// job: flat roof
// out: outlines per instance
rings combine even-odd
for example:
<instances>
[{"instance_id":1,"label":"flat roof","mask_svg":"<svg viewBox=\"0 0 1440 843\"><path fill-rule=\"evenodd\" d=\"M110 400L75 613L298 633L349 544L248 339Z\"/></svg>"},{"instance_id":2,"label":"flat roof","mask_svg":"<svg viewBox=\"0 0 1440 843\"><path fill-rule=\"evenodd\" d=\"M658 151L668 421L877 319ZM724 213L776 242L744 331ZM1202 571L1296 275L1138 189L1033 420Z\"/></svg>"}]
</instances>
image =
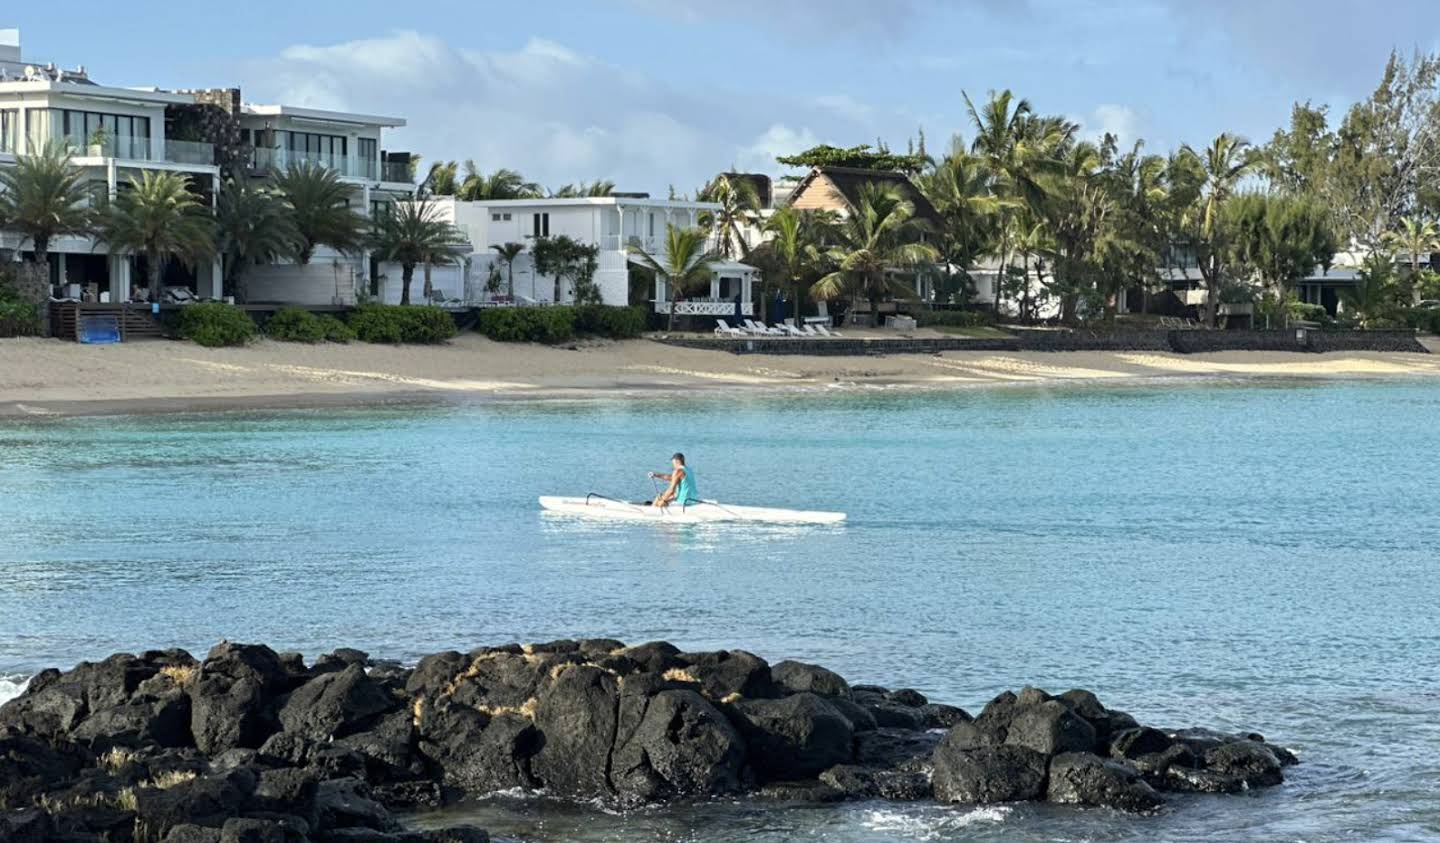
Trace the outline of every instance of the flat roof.
<instances>
[{"instance_id":1,"label":"flat roof","mask_svg":"<svg viewBox=\"0 0 1440 843\"><path fill-rule=\"evenodd\" d=\"M494 200L461 200L454 197L441 196L435 199L446 199L458 205L505 207L545 206L554 207L581 206L607 206L630 205L687 210L717 210L721 207L718 203L693 201L609 196L601 197L543 197L524 199Z\"/></svg>"},{"instance_id":2,"label":"flat roof","mask_svg":"<svg viewBox=\"0 0 1440 843\"><path fill-rule=\"evenodd\" d=\"M67 83L47 79L25 80L13 80L0 81L0 93L31 93L39 91L77 97L112 101L125 100L147 104L190 104L195 101L190 96L157 89L133 88L119 88L86 83Z\"/></svg>"},{"instance_id":3,"label":"flat roof","mask_svg":"<svg viewBox=\"0 0 1440 843\"><path fill-rule=\"evenodd\" d=\"M332 123L348 123L360 125L376 125L384 127L403 127L407 122L402 118L367 114L324 110L291 106L247 103L241 106L242 114L263 117L290 117L298 119Z\"/></svg>"}]
</instances>

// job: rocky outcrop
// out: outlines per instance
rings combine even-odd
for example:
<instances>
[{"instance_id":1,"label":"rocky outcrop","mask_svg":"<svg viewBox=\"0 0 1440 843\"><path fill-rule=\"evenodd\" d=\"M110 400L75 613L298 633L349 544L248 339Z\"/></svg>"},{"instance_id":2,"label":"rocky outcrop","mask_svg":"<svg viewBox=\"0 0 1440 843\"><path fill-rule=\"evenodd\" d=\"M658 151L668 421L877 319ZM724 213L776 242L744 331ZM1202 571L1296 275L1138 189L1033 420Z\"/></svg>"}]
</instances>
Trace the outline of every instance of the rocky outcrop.
<instances>
[{"instance_id":1,"label":"rocky outcrop","mask_svg":"<svg viewBox=\"0 0 1440 843\"><path fill-rule=\"evenodd\" d=\"M1128 713L1106 709L1091 692L1076 689L1054 697L1040 689L1026 688L1018 693L1006 692L993 699L973 721L959 723L948 731L934 754L933 788L937 799L948 802L984 803L1043 799L1054 803L1104 807L1133 812L1150 812L1164 803L1162 792L1231 792L1277 784L1283 780L1282 766L1296 762L1294 755L1254 734L1236 735L1197 729L1169 731L1139 725Z\"/></svg>"},{"instance_id":2,"label":"rocky outcrop","mask_svg":"<svg viewBox=\"0 0 1440 843\"><path fill-rule=\"evenodd\" d=\"M853 684L823 667L791 660L773 665L745 650L687 653L662 641L627 647L607 638L436 653L410 668L340 649L313 662L257 645L221 644L200 661L179 650L120 656L34 677L23 695L0 707L0 841L42 839L475 841L487 839L478 828L410 832L396 814L509 788L543 789L554 795L623 805L734 795L816 800L875 799L982 803L1032 800L1142 812L1161 806L1165 792L1226 793L1277 784L1295 756L1255 735L1150 728L1081 690L1054 696L1032 687L995 697L976 717L912 690Z\"/></svg>"}]
</instances>

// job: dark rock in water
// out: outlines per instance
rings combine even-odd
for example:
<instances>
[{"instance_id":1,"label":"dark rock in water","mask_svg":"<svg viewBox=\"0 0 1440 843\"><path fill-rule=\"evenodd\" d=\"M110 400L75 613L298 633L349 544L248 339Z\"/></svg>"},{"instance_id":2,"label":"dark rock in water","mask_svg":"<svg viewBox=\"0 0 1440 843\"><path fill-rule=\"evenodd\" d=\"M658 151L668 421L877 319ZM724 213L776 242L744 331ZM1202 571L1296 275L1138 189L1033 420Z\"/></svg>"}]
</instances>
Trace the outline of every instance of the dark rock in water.
<instances>
[{"instance_id":1,"label":"dark rock in water","mask_svg":"<svg viewBox=\"0 0 1440 843\"><path fill-rule=\"evenodd\" d=\"M447 828L422 832L424 843L490 843L490 837L486 831L477 827L463 825Z\"/></svg>"},{"instance_id":2,"label":"dark rock in water","mask_svg":"<svg viewBox=\"0 0 1440 843\"><path fill-rule=\"evenodd\" d=\"M1048 757L1067 752L1089 752L1096 747L1096 736L1094 727L1059 700L1050 700L1034 705L1022 706L1015 712L1007 731L1006 743L1030 748Z\"/></svg>"},{"instance_id":3,"label":"dark rock in water","mask_svg":"<svg viewBox=\"0 0 1440 843\"><path fill-rule=\"evenodd\" d=\"M659 641L623 648L616 655L632 660L644 672L660 674L672 669L681 667L685 663L679 658L681 650L668 642Z\"/></svg>"},{"instance_id":4,"label":"dark rock in water","mask_svg":"<svg viewBox=\"0 0 1440 843\"><path fill-rule=\"evenodd\" d=\"M918 708L926 705L929 701L924 695L914 689L902 688L890 692L885 696L891 701L907 707Z\"/></svg>"},{"instance_id":5,"label":"dark rock in water","mask_svg":"<svg viewBox=\"0 0 1440 843\"><path fill-rule=\"evenodd\" d=\"M851 696L850 686L841 676L825 668L796 661L786 660L771 666L770 672L776 686L785 693L811 692L822 696L848 698Z\"/></svg>"},{"instance_id":6,"label":"dark rock in water","mask_svg":"<svg viewBox=\"0 0 1440 843\"><path fill-rule=\"evenodd\" d=\"M369 660L369 656L366 652L351 648L339 648L330 653L321 656L316 660L312 673L319 674L340 671L352 666L367 667Z\"/></svg>"},{"instance_id":7,"label":"dark rock in water","mask_svg":"<svg viewBox=\"0 0 1440 843\"><path fill-rule=\"evenodd\" d=\"M52 831L51 817L48 813L37 808L31 808L22 810L0 812L0 840L9 843L43 843L51 839Z\"/></svg>"},{"instance_id":8,"label":"dark rock in water","mask_svg":"<svg viewBox=\"0 0 1440 843\"><path fill-rule=\"evenodd\" d=\"M372 799L368 786L359 779L339 779L322 782L319 787L316 799L319 826L324 829L364 828L382 831L392 830L399 827L384 806Z\"/></svg>"},{"instance_id":9,"label":"dark rock in water","mask_svg":"<svg viewBox=\"0 0 1440 843\"><path fill-rule=\"evenodd\" d=\"M200 776L184 781L179 781L165 788L139 788L134 791L135 812L136 820L157 836L165 835L174 826L189 824L218 828L223 825L226 819L237 815L254 792L257 785L257 777L248 769L237 769L224 774Z\"/></svg>"},{"instance_id":10,"label":"dark rock in water","mask_svg":"<svg viewBox=\"0 0 1440 843\"><path fill-rule=\"evenodd\" d=\"M535 726L543 736L543 745L531 762L531 769L543 785L559 795L586 797L610 793L607 767L617 727L618 689L617 678L595 667L579 666L565 669L541 695L535 708Z\"/></svg>"},{"instance_id":11,"label":"dark rock in water","mask_svg":"<svg viewBox=\"0 0 1440 843\"><path fill-rule=\"evenodd\" d=\"M968 722L972 720L968 712L958 707L942 704L928 703L920 706L920 712L923 719L923 727L927 729L948 729L962 722Z\"/></svg>"},{"instance_id":12,"label":"dark rock in water","mask_svg":"<svg viewBox=\"0 0 1440 843\"><path fill-rule=\"evenodd\" d=\"M819 781L839 792L849 799L883 799L895 801L916 801L931 797L931 787L929 778L924 772L897 770L880 770L859 765L842 764L830 768L820 774Z\"/></svg>"},{"instance_id":13,"label":"dark rock in water","mask_svg":"<svg viewBox=\"0 0 1440 843\"><path fill-rule=\"evenodd\" d=\"M852 729L856 733L873 730L879 727L875 717L868 708L850 699L839 697L829 697L825 699L831 706L851 723Z\"/></svg>"},{"instance_id":14,"label":"dark rock in water","mask_svg":"<svg viewBox=\"0 0 1440 843\"><path fill-rule=\"evenodd\" d=\"M778 781L810 778L834 765L851 760L852 724L823 698L811 693L801 693L778 699L743 700L733 706L741 732L748 746L750 764L761 781Z\"/></svg>"},{"instance_id":15,"label":"dark rock in water","mask_svg":"<svg viewBox=\"0 0 1440 843\"><path fill-rule=\"evenodd\" d=\"M271 704L278 695L289 689L291 678L272 649L261 645L241 645L225 643L212 649L188 690L191 698L191 729L197 748L208 754L215 754L234 747L258 747L279 725L273 716Z\"/></svg>"},{"instance_id":16,"label":"dark rock in water","mask_svg":"<svg viewBox=\"0 0 1440 843\"><path fill-rule=\"evenodd\" d=\"M758 788L755 795L762 799L777 801L807 803L830 803L843 801L847 798L845 793L816 779L769 782Z\"/></svg>"},{"instance_id":17,"label":"dark rock in water","mask_svg":"<svg viewBox=\"0 0 1440 843\"><path fill-rule=\"evenodd\" d=\"M683 670L684 680L698 683L702 694L713 700L723 701L733 696L756 698L763 698L775 695L769 665L762 659L746 651L735 650L690 654L685 655L686 666Z\"/></svg>"},{"instance_id":18,"label":"dark rock in water","mask_svg":"<svg viewBox=\"0 0 1440 843\"><path fill-rule=\"evenodd\" d=\"M531 787L537 784L530 770L531 759L541 749L542 737L528 718L515 714L503 714L492 718L467 707L442 702L423 708L419 729L419 750L439 769L441 782L447 786L476 794L518 787Z\"/></svg>"},{"instance_id":19,"label":"dark rock in water","mask_svg":"<svg viewBox=\"0 0 1440 843\"><path fill-rule=\"evenodd\" d=\"M465 656L456 651L447 651L423 657L409 676L405 684L405 691L412 696L436 697L460 672L468 662Z\"/></svg>"},{"instance_id":20,"label":"dark rock in water","mask_svg":"<svg viewBox=\"0 0 1440 843\"><path fill-rule=\"evenodd\" d=\"M1110 756L1119 759L1135 759L1145 755L1163 753L1175 744L1171 737L1160 730L1147 727L1136 727L1124 730L1112 736L1109 743Z\"/></svg>"},{"instance_id":21,"label":"dark rock in water","mask_svg":"<svg viewBox=\"0 0 1440 843\"><path fill-rule=\"evenodd\" d=\"M1277 784L1295 755L1255 733L1150 729L1078 688L1054 697L1038 687L997 695L975 716L910 689L852 684L824 667L796 661L768 662L742 649L688 654L663 641L628 647L613 639L598 638L442 652L422 659L413 669L343 648L317 660L314 669L262 646L222 643L201 664L180 650L128 654L34 676L22 694L0 707L0 840L229 842L371 841L375 843L470 843L487 839L483 831L467 827L423 832L400 828L390 811L439 807L455 799L513 788L546 789L556 796L626 805L742 794L804 802L874 799L981 803L1038 799L1140 812L1155 809L1163 792L1234 792Z\"/></svg>"},{"instance_id":22,"label":"dark rock in water","mask_svg":"<svg viewBox=\"0 0 1440 843\"><path fill-rule=\"evenodd\" d=\"M612 763L611 778L615 791L623 797L646 801L675 797L690 797L733 793L740 789L745 756L745 744L732 724L705 698L690 690L665 690L650 698L639 723L623 743L616 746Z\"/></svg>"},{"instance_id":23,"label":"dark rock in water","mask_svg":"<svg viewBox=\"0 0 1440 843\"><path fill-rule=\"evenodd\" d=\"M943 802L984 804L1038 799L1043 794L1047 770L1047 760L1042 754L1026 747L1011 744L961 751L943 741L935 751L932 783L935 797Z\"/></svg>"},{"instance_id":24,"label":"dark rock in water","mask_svg":"<svg viewBox=\"0 0 1440 843\"><path fill-rule=\"evenodd\" d=\"M1127 762L1105 759L1088 752L1070 752L1058 755L1050 761L1047 800L1054 803L1105 807L1132 812L1152 811L1163 804L1163 800L1155 790L1141 778L1139 770Z\"/></svg>"},{"instance_id":25,"label":"dark rock in water","mask_svg":"<svg viewBox=\"0 0 1440 843\"><path fill-rule=\"evenodd\" d=\"M398 708L398 703L380 686L370 679L361 665L353 662L337 671L323 673L292 692L279 711L279 719L285 731L302 735L317 741L325 741L359 731L378 716Z\"/></svg>"},{"instance_id":26,"label":"dark rock in water","mask_svg":"<svg viewBox=\"0 0 1440 843\"><path fill-rule=\"evenodd\" d=\"M1253 788L1277 785L1283 780L1282 765L1276 756L1265 743L1249 740L1229 742L1207 752L1204 757L1205 768L1221 775L1237 777L1246 787Z\"/></svg>"}]
</instances>

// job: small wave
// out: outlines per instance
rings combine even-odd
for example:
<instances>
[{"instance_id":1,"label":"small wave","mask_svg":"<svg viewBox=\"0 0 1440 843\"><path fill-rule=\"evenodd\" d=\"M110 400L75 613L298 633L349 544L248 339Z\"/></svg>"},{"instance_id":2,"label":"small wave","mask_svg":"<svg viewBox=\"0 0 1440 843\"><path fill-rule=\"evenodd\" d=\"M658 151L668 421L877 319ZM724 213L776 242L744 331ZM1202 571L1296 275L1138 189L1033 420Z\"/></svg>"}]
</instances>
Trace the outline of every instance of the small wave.
<instances>
[{"instance_id":1,"label":"small wave","mask_svg":"<svg viewBox=\"0 0 1440 843\"><path fill-rule=\"evenodd\" d=\"M0 674L0 705L21 694L29 681L29 677L15 674Z\"/></svg>"},{"instance_id":2,"label":"small wave","mask_svg":"<svg viewBox=\"0 0 1440 843\"><path fill-rule=\"evenodd\" d=\"M949 832L977 824L1002 823L1012 809L1004 806L990 806L965 811L939 810L927 810L923 812L909 812L892 809L880 809L867 811L861 820L868 830L921 841L939 840Z\"/></svg>"}]
</instances>

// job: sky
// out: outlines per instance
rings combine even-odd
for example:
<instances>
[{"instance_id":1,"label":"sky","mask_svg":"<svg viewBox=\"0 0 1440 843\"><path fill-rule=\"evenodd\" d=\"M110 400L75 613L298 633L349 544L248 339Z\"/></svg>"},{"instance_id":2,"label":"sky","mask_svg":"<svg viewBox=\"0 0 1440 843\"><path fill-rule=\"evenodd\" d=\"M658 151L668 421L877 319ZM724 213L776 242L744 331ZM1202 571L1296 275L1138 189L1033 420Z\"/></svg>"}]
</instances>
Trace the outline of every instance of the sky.
<instances>
[{"instance_id":1,"label":"sky","mask_svg":"<svg viewBox=\"0 0 1440 843\"><path fill-rule=\"evenodd\" d=\"M1199 146L1223 130L1264 142L1286 121L1294 101L1329 104L1336 115L1374 89L1389 52L1440 47L1440 2L1433 0L1059 0L533 0L529 2L295 2L201 3L69 0L64 4L10 3L0 13L0 28L19 26L26 59L84 66L103 85L176 87L240 86L246 100L401 116L409 125L388 135L385 147L419 154L424 161L473 159L482 170L510 167L551 188L579 180L612 179L623 190L691 193L718 171L733 169L783 174L774 158L823 142L843 147L882 140L898 151L923 130L929 152L942 151L953 135L972 136L963 95L979 101L991 90L1011 89L1041 112L1066 115L1093 137L1107 131L1160 152L1186 142Z\"/></svg>"}]
</instances>

